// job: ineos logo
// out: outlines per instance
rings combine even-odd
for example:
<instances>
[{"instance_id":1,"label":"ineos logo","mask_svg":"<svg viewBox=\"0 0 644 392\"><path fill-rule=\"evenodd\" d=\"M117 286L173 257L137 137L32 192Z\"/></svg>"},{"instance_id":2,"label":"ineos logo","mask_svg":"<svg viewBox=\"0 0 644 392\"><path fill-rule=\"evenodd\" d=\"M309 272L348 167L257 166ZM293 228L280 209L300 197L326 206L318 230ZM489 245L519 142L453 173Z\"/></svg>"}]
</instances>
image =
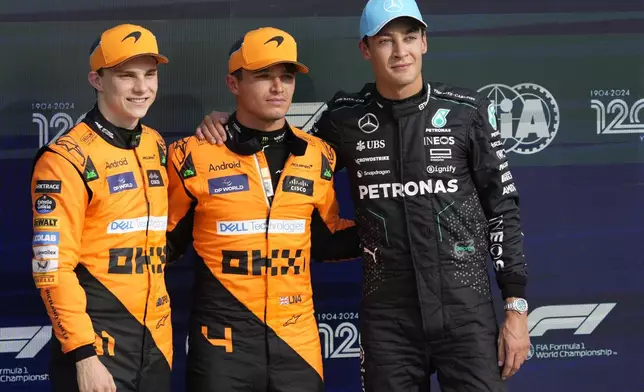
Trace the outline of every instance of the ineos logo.
<instances>
[{"instance_id":1,"label":"ineos logo","mask_svg":"<svg viewBox=\"0 0 644 392\"><path fill-rule=\"evenodd\" d=\"M361 118L358 122L359 127L364 133L369 134L375 132L379 128L379 124L378 120L375 115L371 113L367 113L366 115Z\"/></svg>"}]
</instances>

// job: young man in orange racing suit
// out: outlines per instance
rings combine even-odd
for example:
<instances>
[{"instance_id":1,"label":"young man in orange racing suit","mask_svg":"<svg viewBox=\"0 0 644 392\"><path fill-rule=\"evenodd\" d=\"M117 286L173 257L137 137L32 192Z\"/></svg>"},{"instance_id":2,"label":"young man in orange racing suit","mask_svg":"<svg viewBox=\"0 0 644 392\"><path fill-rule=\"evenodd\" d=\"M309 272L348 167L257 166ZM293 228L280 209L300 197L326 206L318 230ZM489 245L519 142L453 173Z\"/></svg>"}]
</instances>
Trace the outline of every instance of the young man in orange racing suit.
<instances>
[{"instance_id":1,"label":"young man in orange racing suit","mask_svg":"<svg viewBox=\"0 0 644 392\"><path fill-rule=\"evenodd\" d=\"M333 173L336 162L335 152L323 141L289 125L285 119L294 92L296 72L307 73L308 69L297 61L296 41L288 33L274 28L262 28L249 32L231 48L227 84L237 100L237 111L232 115L227 128L229 138L224 147L212 146L191 136L176 142L169 147L169 225L168 240L171 260L181 255L193 236L198 260L189 335L187 386L189 392L207 391L246 392L323 392L322 356L314 310L310 277L310 259L335 260L355 258L360 255L357 231L353 223L339 218L333 183Z\"/></svg>"},{"instance_id":2,"label":"young man in orange racing suit","mask_svg":"<svg viewBox=\"0 0 644 392\"><path fill-rule=\"evenodd\" d=\"M394 391L428 391L430 373L437 372L442 392L503 392L508 387L503 380L513 375L525 360L529 347L525 293L527 278L519 211L519 197L504 150L493 103L472 91L441 83L424 81L421 72L423 54L427 52L426 26L415 1L370 0L364 8L361 20L359 45L364 58L371 62L377 82L366 84L359 93L339 92L328 104L328 108L314 126L313 133L332 145L338 156L337 170L346 166L364 255L363 299L360 313L363 387L367 392ZM489 253L505 304L505 320L499 332L492 301L487 265ZM222 131L208 117L200 129L220 137Z\"/></svg>"},{"instance_id":3,"label":"young man in orange racing suit","mask_svg":"<svg viewBox=\"0 0 644 392\"><path fill-rule=\"evenodd\" d=\"M160 135L140 122L155 99L157 91L157 63L168 63L167 58L159 54L155 36L143 27L132 25L119 25L102 33L91 49L89 81L96 91L97 103L78 125L38 152L32 175L33 223L33 276L53 325L54 336L50 376L53 392L115 392L169 392L172 357L172 334L170 322L170 306L164 280L167 216L167 184L165 144Z\"/></svg>"}]
</instances>

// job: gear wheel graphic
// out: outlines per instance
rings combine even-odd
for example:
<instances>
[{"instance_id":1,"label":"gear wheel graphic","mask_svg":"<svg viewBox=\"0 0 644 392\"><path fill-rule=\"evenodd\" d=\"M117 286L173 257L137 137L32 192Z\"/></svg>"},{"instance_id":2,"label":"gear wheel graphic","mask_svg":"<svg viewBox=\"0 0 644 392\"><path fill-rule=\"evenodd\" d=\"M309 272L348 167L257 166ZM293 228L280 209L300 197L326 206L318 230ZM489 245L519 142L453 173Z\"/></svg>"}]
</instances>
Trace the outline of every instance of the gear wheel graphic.
<instances>
[{"instance_id":1,"label":"gear wheel graphic","mask_svg":"<svg viewBox=\"0 0 644 392\"><path fill-rule=\"evenodd\" d=\"M558 131L560 120L560 113L558 105L552 94L548 90L543 87L533 83L520 83L512 87L525 99L527 97L534 97L540 99L546 106L549 109L546 114L549 115L548 122L548 126L549 136L541 138L535 141L530 143L530 146L523 147L519 145L513 150L519 154L534 154L546 148L554 139ZM525 145L528 143L523 143L521 144Z\"/></svg>"},{"instance_id":2,"label":"gear wheel graphic","mask_svg":"<svg viewBox=\"0 0 644 392\"><path fill-rule=\"evenodd\" d=\"M496 103L497 107L497 113L502 112L509 112L513 106L523 109L527 99L536 99L542 102L546 119L548 136L536 137L529 138L505 137L501 136L504 143L504 148L506 153L513 152L524 155L536 153L546 148L556 136L560 122L560 114L558 105L554 97L548 90L541 86L534 83L529 83L525 82L512 86L501 84L489 84L478 89L477 92L485 94L490 99ZM513 122L520 120L516 113ZM513 132L516 132L516 125L513 125ZM504 110L502 106L509 104Z\"/></svg>"}]
</instances>

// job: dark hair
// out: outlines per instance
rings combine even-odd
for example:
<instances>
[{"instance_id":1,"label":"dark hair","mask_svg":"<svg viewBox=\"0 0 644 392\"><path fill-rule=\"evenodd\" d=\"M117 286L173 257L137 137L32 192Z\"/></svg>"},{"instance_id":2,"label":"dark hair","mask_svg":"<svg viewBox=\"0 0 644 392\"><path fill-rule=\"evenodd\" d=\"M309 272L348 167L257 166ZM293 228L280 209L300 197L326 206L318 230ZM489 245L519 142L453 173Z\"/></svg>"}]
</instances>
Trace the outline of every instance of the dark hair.
<instances>
[{"instance_id":1,"label":"dark hair","mask_svg":"<svg viewBox=\"0 0 644 392\"><path fill-rule=\"evenodd\" d=\"M89 55L90 57L99 45L100 44L101 36L99 35L92 44L89 51ZM96 71L98 75L102 77L104 73L102 68ZM94 89L96 97L98 94L98 90Z\"/></svg>"},{"instance_id":2,"label":"dark hair","mask_svg":"<svg viewBox=\"0 0 644 392\"><path fill-rule=\"evenodd\" d=\"M382 27L380 31L384 30L388 26L392 23L402 20L405 24L409 25L410 30L421 33L421 35L425 33L426 29L425 25L416 19L409 17L403 17L392 20L388 23ZM364 36L362 40L364 44L368 47L369 45L368 37ZM379 31L375 36L379 35Z\"/></svg>"},{"instance_id":3,"label":"dark hair","mask_svg":"<svg viewBox=\"0 0 644 392\"><path fill-rule=\"evenodd\" d=\"M242 43L243 45L244 38L242 37L233 43L233 44L229 50L228 54L230 59L233 53L241 49ZM242 70L238 69L229 74L235 77L239 80L243 79L242 78Z\"/></svg>"},{"instance_id":4,"label":"dark hair","mask_svg":"<svg viewBox=\"0 0 644 392\"><path fill-rule=\"evenodd\" d=\"M101 68L97 70L96 69L96 73L100 76L102 77L104 74L104 70L105 69ZM98 90L94 88L95 94L97 97L98 95Z\"/></svg>"},{"instance_id":5,"label":"dark hair","mask_svg":"<svg viewBox=\"0 0 644 392\"><path fill-rule=\"evenodd\" d=\"M89 52L90 57L99 45L101 40L101 36L99 35L92 44L89 51Z\"/></svg>"},{"instance_id":6,"label":"dark hair","mask_svg":"<svg viewBox=\"0 0 644 392\"><path fill-rule=\"evenodd\" d=\"M230 75L234 77L238 80L242 80L243 75L242 70L241 68L237 70L232 72Z\"/></svg>"}]
</instances>

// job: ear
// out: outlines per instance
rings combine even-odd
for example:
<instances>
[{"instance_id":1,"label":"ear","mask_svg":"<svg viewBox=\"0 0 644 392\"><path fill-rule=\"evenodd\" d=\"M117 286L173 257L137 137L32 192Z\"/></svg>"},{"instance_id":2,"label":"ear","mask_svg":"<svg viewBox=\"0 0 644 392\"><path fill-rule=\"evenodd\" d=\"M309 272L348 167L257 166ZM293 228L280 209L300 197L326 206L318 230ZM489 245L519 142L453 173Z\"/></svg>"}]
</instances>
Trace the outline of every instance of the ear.
<instances>
[{"instance_id":1,"label":"ear","mask_svg":"<svg viewBox=\"0 0 644 392\"><path fill-rule=\"evenodd\" d=\"M230 74L226 74L226 84L230 91L235 95L239 95L239 80L234 76Z\"/></svg>"},{"instance_id":2,"label":"ear","mask_svg":"<svg viewBox=\"0 0 644 392\"><path fill-rule=\"evenodd\" d=\"M426 54L428 49L427 38L427 37L426 33L423 33L422 36L422 54Z\"/></svg>"},{"instance_id":3,"label":"ear","mask_svg":"<svg viewBox=\"0 0 644 392\"><path fill-rule=\"evenodd\" d=\"M90 84L96 90L100 92L102 92L103 91L102 80L101 76L96 72L95 71L91 71L88 75L88 80Z\"/></svg>"},{"instance_id":4,"label":"ear","mask_svg":"<svg viewBox=\"0 0 644 392\"><path fill-rule=\"evenodd\" d=\"M359 43L359 48L364 59L367 60L371 60L371 56L369 46L362 40L360 40ZM366 39L369 40L369 38Z\"/></svg>"}]
</instances>

